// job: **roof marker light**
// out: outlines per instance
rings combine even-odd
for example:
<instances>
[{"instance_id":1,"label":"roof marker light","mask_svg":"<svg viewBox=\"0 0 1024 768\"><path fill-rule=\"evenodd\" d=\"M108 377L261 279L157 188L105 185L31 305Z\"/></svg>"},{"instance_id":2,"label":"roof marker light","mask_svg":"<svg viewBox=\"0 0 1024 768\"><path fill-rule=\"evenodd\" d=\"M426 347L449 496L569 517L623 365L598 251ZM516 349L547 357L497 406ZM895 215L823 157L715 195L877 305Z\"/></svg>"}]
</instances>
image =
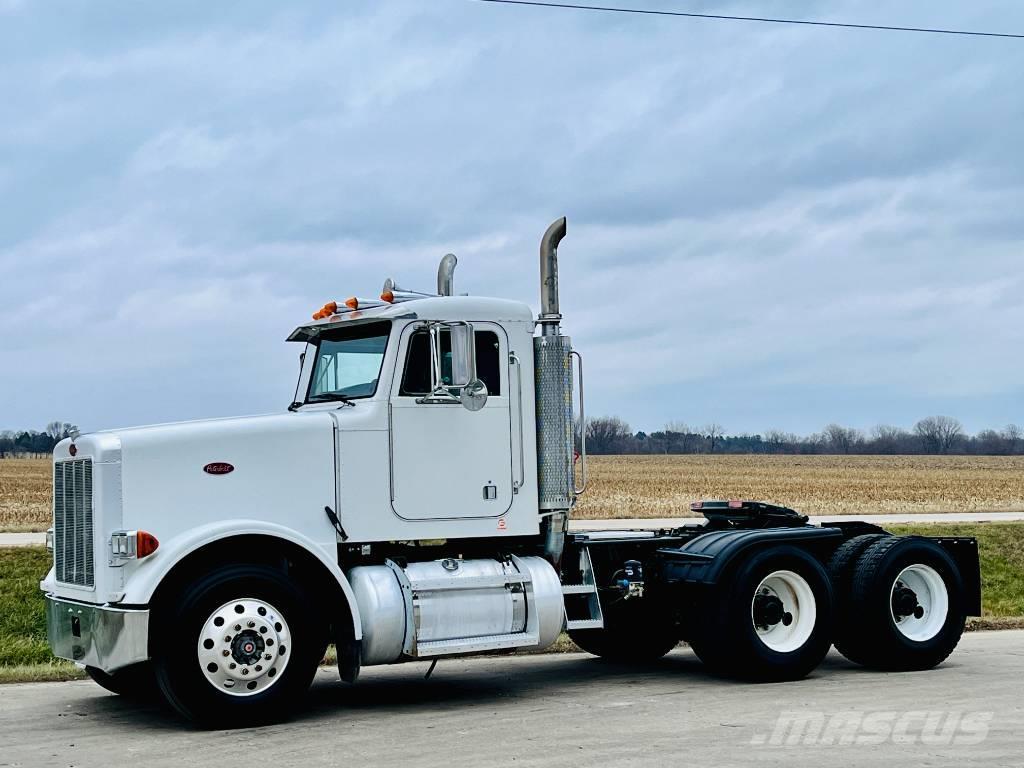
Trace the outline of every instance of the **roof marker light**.
<instances>
[{"instance_id":1,"label":"roof marker light","mask_svg":"<svg viewBox=\"0 0 1024 768\"><path fill-rule=\"evenodd\" d=\"M350 308L352 310L358 309L359 305L359 301L355 296L347 298L344 303L346 307Z\"/></svg>"},{"instance_id":2,"label":"roof marker light","mask_svg":"<svg viewBox=\"0 0 1024 768\"><path fill-rule=\"evenodd\" d=\"M390 290L384 290L380 295L381 300L388 303L393 303L395 299L394 293Z\"/></svg>"}]
</instances>

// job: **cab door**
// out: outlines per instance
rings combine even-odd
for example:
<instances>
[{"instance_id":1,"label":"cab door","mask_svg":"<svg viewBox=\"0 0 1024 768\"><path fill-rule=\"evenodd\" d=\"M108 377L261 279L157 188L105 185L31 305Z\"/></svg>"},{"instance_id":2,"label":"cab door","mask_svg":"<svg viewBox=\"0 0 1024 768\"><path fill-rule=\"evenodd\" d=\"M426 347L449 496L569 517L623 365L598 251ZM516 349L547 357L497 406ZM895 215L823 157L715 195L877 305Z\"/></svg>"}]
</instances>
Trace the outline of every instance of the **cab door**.
<instances>
[{"instance_id":1,"label":"cab door","mask_svg":"<svg viewBox=\"0 0 1024 768\"><path fill-rule=\"evenodd\" d=\"M409 520L501 517L511 506L513 498L512 439L507 336L502 326L491 323L473 323L477 376L487 385L488 397L482 409L472 412L457 402L430 402L431 376L430 336L422 325L409 326L403 333L389 405L392 510L400 517Z\"/></svg>"}]
</instances>

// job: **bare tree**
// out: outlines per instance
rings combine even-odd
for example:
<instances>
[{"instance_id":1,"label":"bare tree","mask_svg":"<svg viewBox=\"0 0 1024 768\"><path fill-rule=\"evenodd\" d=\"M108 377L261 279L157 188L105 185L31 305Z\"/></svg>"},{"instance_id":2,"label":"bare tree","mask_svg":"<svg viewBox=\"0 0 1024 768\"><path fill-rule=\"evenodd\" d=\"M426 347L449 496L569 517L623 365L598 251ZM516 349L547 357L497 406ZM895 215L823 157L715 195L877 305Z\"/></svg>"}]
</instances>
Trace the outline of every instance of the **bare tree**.
<instances>
[{"instance_id":1,"label":"bare tree","mask_svg":"<svg viewBox=\"0 0 1024 768\"><path fill-rule=\"evenodd\" d=\"M824 438L830 449L835 453L847 454L851 453L855 445L862 440L860 432L853 428L847 428L834 423L828 425L825 429L823 433Z\"/></svg>"},{"instance_id":2,"label":"bare tree","mask_svg":"<svg viewBox=\"0 0 1024 768\"><path fill-rule=\"evenodd\" d=\"M629 425L617 417L606 416L587 420L586 429L588 452L596 454L610 454L622 450L627 440L632 434Z\"/></svg>"},{"instance_id":3,"label":"bare tree","mask_svg":"<svg viewBox=\"0 0 1024 768\"><path fill-rule=\"evenodd\" d=\"M770 429L765 434L764 439L768 452L773 453L784 453L796 451L796 446L801 442L801 438L797 435L793 433L789 433L776 429Z\"/></svg>"},{"instance_id":4,"label":"bare tree","mask_svg":"<svg viewBox=\"0 0 1024 768\"><path fill-rule=\"evenodd\" d=\"M1002 436L1007 442L1010 452L1015 454L1020 452L1021 448L1024 443L1024 430L1019 426L1015 424L1009 424L1002 430Z\"/></svg>"},{"instance_id":5,"label":"bare tree","mask_svg":"<svg viewBox=\"0 0 1024 768\"><path fill-rule=\"evenodd\" d=\"M896 454L901 452L909 436L904 429L891 425L881 424L874 427L871 431L871 451L879 454Z\"/></svg>"},{"instance_id":6,"label":"bare tree","mask_svg":"<svg viewBox=\"0 0 1024 768\"><path fill-rule=\"evenodd\" d=\"M710 453L714 453L719 440L723 435L723 426L717 423L713 422L701 427L701 435L707 440Z\"/></svg>"},{"instance_id":7,"label":"bare tree","mask_svg":"<svg viewBox=\"0 0 1024 768\"><path fill-rule=\"evenodd\" d=\"M688 453L690 446L690 440L691 430L689 426L683 422L679 421L671 421L664 427L665 445L665 449L667 453Z\"/></svg>"},{"instance_id":8,"label":"bare tree","mask_svg":"<svg viewBox=\"0 0 1024 768\"><path fill-rule=\"evenodd\" d=\"M956 443L964 437L963 425L957 420L946 416L931 416L917 422L914 427L914 432L921 440L926 451L943 454L948 452Z\"/></svg>"}]
</instances>

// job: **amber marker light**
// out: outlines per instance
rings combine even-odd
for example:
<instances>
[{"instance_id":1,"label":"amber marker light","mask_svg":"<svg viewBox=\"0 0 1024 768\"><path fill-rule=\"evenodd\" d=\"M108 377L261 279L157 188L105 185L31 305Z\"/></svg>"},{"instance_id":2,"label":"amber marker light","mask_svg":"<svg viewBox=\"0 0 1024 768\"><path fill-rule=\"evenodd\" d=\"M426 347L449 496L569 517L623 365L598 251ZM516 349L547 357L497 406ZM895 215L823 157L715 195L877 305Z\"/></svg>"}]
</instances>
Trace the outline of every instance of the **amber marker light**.
<instances>
[{"instance_id":1,"label":"amber marker light","mask_svg":"<svg viewBox=\"0 0 1024 768\"><path fill-rule=\"evenodd\" d=\"M380 296L381 300L388 303L394 303L394 295L392 291L383 291Z\"/></svg>"},{"instance_id":2,"label":"amber marker light","mask_svg":"<svg viewBox=\"0 0 1024 768\"><path fill-rule=\"evenodd\" d=\"M346 307L352 310L358 309L359 305L358 299L355 296L347 298L344 303Z\"/></svg>"}]
</instances>

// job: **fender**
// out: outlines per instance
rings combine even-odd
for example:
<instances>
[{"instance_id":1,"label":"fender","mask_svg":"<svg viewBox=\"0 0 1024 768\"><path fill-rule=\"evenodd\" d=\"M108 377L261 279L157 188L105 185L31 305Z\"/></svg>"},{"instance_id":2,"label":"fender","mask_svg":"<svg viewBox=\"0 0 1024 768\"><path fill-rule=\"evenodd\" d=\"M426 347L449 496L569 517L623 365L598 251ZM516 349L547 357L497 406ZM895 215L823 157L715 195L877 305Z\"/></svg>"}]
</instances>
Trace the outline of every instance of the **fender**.
<instances>
[{"instance_id":1,"label":"fender","mask_svg":"<svg viewBox=\"0 0 1024 768\"><path fill-rule=\"evenodd\" d=\"M335 542L317 542L288 527L264 521L243 519L222 521L190 529L166 542L161 541L158 550L143 560L123 566L131 571L125 573L125 586L121 604L147 606L161 582L184 558L203 547L216 542L244 535L262 535L287 541L305 550L331 574L347 600L351 615L354 639L358 641L362 639L361 622L354 593L347 578L336 562Z\"/></svg>"},{"instance_id":2,"label":"fender","mask_svg":"<svg viewBox=\"0 0 1024 768\"><path fill-rule=\"evenodd\" d=\"M812 549L820 545L828 553L843 540L843 533L839 528L799 527L759 529L728 529L709 532L690 541L681 547L657 550L661 575L666 583L716 584L729 567L750 550L772 545L793 543L803 547Z\"/></svg>"}]
</instances>

